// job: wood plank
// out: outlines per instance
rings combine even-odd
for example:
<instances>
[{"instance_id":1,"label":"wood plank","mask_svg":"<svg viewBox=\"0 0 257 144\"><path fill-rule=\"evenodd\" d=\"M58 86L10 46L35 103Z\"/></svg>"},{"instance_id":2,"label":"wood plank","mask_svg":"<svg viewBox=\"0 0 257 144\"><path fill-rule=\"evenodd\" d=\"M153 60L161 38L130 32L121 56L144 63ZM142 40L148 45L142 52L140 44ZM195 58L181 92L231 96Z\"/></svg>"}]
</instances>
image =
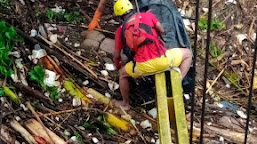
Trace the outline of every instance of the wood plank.
<instances>
[{"instance_id":1,"label":"wood plank","mask_svg":"<svg viewBox=\"0 0 257 144\"><path fill-rule=\"evenodd\" d=\"M157 103L157 112L158 118L157 116L158 123L158 127L160 143L163 144L171 144L171 134L170 129L169 114L168 110L167 93L166 88L165 73L163 72L155 75L155 81L156 91L157 97L156 95Z\"/></svg>"},{"instance_id":2,"label":"wood plank","mask_svg":"<svg viewBox=\"0 0 257 144\"><path fill-rule=\"evenodd\" d=\"M174 108L176 120L177 138L177 143L180 144L189 144L189 138L187 124L185 113L184 103L183 98L183 92L182 87L181 74L178 72L174 70L171 70L171 76L172 92L174 104Z\"/></svg>"}]
</instances>

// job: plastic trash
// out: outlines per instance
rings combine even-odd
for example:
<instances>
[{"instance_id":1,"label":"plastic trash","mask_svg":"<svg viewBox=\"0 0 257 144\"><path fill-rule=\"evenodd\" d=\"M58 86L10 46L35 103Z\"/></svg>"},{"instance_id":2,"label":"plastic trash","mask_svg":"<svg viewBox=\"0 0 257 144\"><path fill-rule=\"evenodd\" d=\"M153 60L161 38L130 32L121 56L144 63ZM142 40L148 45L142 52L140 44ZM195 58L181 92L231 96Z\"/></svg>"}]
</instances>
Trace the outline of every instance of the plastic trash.
<instances>
[{"instance_id":1,"label":"plastic trash","mask_svg":"<svg viewBox=\"0 0 257 144\"><path fill-rule=\"evenodd\" d=\"M95 137L93 137L92 140L94 143L98 143L100 141Z\"/></svg>"},{"instance_id":2,"label":"plastic trash","mask_svg":"<svg viewBox=\"0 0 257 144\"><path fill-rule=\"evenodd\" d=\"M234 104L231 103L226 101L223 101L221 102L217 105L221 108L234 110L234 111L238 110L239 106L238 108L238 105Z\"/></svg>"},{"instance_id":3,"label":"plastic trash","mask_svg":"<svg viewBox=\"0 0 257 144\"><path fill-rule=\"evenodd\" d=\"M37 32L35 29L32 29L30 33L30 37L34 37L37 36L38 33Z\"/></svg>"},{"instance_id":4,"label":"plastic trash","mask_svg":"<svg viewBox=\"0 0 257 144\"><path fill-rule=\"evenodd\" d=\"M108 86L110 89L110 90L114 91L119 88L119 84L113 81L109 81L111 82L108 82Z\"/></svg>"},{"instance_id":5,"label":"plastic trash","mask_svg":"<svg viewBox=\"0 0 257 144\"><path fill-rule=\"evenodd\" d=\"M228 0L224 3L226 4L230 4L230 3L235 5L236 3L237 5L237 1L235 0Z\"/></svg>"},{"instance_id":6,"label":"plastic trash","mask_svg":"<svg viewBox=\"0 0 257 144\"><path fill-rule=\"evenodd\" d=\"M152 124L148 121L150 120L144 120L146 121L142 121L140 124L140 126L144 129L151 130L152 128Z\"/></svg>"},{"instance_id":7,"label":"plastic trash","mask_svg":"<svg viewBox=\"0 0 257 144\"><path fill-rule=\"evenodd\" d=\"M241 118L246 119L247 117L247 115L242 111L238 110L237 113Z\"/></svg>"},{"instance_id":8,"label":"plastic trash","mask_svg":"<svg viewBox=\"0 0 257 144\"><path fill-rule=\"evenodd\" d=\"M117 70L116 69L116 68L113 64L105 63L105 69L111 71Z\"/></svg>"},{"instance_id":9,"label":"plastic trash","mask_svg":"<svg viewBox=\"0 0 257 144\"><path fill-rule=\"evenodd\" d=\"M44 84L49 87L53 87L55 85L56 73L52 71L48 70L45 70L46 78L44 80Z\"/></svg>"},{"instance_id":10,"label":"plastic trash","mask_svg":"<svg viewBox=\"0 0 257 144\"><path fill-rule=\"evenodd\" d=\"M151 109L149 112L148 110L148 114L152 116L154 118L158 117L157 116L157 110L158 109L155 108Z\"/></svg>"},{"instance_id":11,"label":"plastic trash","mask_svg":"<svg viewBox=\"0 0 257 144\"><path fill-rule=\"evenodd\" d=\"M32 55L31 56L32 60L35 59L39 59L47 55L46 51L43 49L42 50L39 44L37 44L34 46L34 50L32 50Z\"/></svg>"},{"instance_id":12,"label":"plastic trash","mask_svg":"<svg viewBox=\"0 0 257 144\"><path fill-rule=\"evenodd\" d=\"M39 33L45 38L47 38L47 34L43 26L44 25L39 25Z\"/></svg>"},{"instance_id":13,"label":"plastic trash","mask_svg":"<svg viewBox=\"0 0 257 144\"><path fill-rule=\"evenodd\" d=\"M111 98L111 95L110 94L106 92L105 95L106 97Z\"/></svg>"},{"instance_id":14,"label":"plastic trash","mask_svg":"<svg viewBox=\"0 0 257 144\"><path fill-rule=\"evenodd\" d=\"M56 43L57 43L58 39L58 35L57 34L53 34L49 36L51 37L49 38L51 42Z\"/></svg>"},{"instance_id":15,"label":"plastic trash","mask_svg":"<svg viewBox=\"0 0 257 144\"><path fill-rule=\"evenodd\" d=\"M109 75L108 71L105 70L101 70L101 74L106 77Z\"/></svg>"},{"instance_id":16,"label":"plastic trash","mask_svg":"<svg viewBox=\"0 0 257 144\"><path fill-rule=\"evenodd\" d=\"M247 34L238 34L236 37L238 41L240 44L241 45L243 44L241 43L245 40L247 40Z\"/></svg>"},{"instance_id":17,"label":"plastic trash","mask_svg":"<svg viewBox=\"0 0 257 144\"><path fill-rule=\"evenodd\" d=\"M85 80L82 84L85 86L89 84L89 81L87 80Z\"/></svg>"},{"instance_id":18,"label":"plastic trash","mask_svg":"<svg viewBox=\"0 0 257 144\"><path fill-rule=\"evenodd\" d=\"M81 100L78 98L74 97L72 103L72 104L74 107L82 105L81 104Z\"/></svg>"}]
</instances>

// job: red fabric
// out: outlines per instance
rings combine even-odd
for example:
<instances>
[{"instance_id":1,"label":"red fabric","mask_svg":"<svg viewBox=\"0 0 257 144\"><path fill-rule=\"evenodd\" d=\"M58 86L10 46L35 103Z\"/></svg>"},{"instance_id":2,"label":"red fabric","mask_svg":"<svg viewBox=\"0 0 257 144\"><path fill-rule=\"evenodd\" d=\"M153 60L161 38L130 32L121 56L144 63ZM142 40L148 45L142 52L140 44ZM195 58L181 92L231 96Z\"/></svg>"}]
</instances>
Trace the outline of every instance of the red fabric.
<instances>
[{"instance_id":1,"label":"red fabric","mask_svg":"<svg viewBox=\"0 0 257 144\"><path fill-rule=\"evenodd\" d=\"M137 53L135 55L134 60L137 62L144 62L148 60L153 59L157 57L159 57L158 50L158 48L156 44L154 43L152 44L150 44L144 45L138 49ZM154 29L158 21L158 20L151 12L147 12L145 13L140 13L141 17L141 21L146 24L152 27L153 29L153 36L158 37L158 35L155 29ZM121 26L116 30L115 39L115 50L120 50L123 48L123 44L121 38ZM160 45L160 54L163 55L166 51L166 50L163 45Z\"/></svg>"}]
</instances>

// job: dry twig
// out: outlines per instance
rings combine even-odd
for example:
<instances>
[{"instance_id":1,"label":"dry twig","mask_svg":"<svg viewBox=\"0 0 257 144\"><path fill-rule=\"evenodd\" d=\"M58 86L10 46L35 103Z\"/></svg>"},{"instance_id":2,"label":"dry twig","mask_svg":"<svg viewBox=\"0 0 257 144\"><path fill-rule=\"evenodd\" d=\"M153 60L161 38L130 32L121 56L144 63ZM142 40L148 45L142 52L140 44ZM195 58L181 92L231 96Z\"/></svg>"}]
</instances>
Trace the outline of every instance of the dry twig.
<instances>
[{"instance_id":1,"label":"dry twig","mask_svg":"<svg viewBox=\"0 0 257 144\"><path fill-rule=\"evenodd\" d=\"M146 144L147 144L147 143L142 134L136 126L131 120L131 118L129 121L133 126L136 130L141 138L144 142ZM127 117L128 115L124 109L120 106L120 108Z\"/></svg>"},{"instance_id":2,"label":"dry twig","mask_svg":"<svg viewBox=\"0 0 257 144\"><path fill-rule=\"evenodd\" d=\"M60 47L44 38L43 36L39 35L38 34L39 38L40 38L47 43L47 44L52 45L62 52L66 55L70 57L71 58L81 66L87 70L89 72L96 78L98 78L98 77L91 69L86 66L80 61L70 54Z\"/></svg>"},{"instance_id":3,"label":"dry twig","mask_svg":"<svg viewBox=\"0 0 257 144\"><path fill-rule=\"evenodd\" d=\"M220 70L220 72L216 78L209 87L206 92L206 95L208 93L216 82L223 73L225 70L224 68L221 72Z\"/></svg>"}]
</instances>

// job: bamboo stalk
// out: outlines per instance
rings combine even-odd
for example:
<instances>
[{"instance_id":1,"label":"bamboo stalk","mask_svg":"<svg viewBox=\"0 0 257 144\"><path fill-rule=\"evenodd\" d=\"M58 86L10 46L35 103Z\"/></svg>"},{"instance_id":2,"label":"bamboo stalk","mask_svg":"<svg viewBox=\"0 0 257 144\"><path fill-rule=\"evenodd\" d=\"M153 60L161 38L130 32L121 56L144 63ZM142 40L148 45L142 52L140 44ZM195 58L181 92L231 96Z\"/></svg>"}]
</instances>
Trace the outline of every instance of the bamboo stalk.
<instances>
[{"instance_id":1,"label":"bamboo stalk","mask_svg":"<svg viewBox=\"0 0 257 144\"><path fill-rule=\"evenodd\" d=\"M10 123L11 127L22 135L25 140L30 144L38 144L33 137L20 123L15 120L12 120Z\"/></svg>"},{"instance_id":2,"label":"bamboo stalk","mask_svg":"<svg viewBox=\"0 0 257 144\"><path fill-rule=\"evenodd\" d=\"M81 107L73 109L66 110L57 112L52 112L45 114L39 114L39 117L51 116L56 115L60 115L61 114L74 112L80 110L92 110L97 111L101 113L105 113L104 112L98 109L94 108L88 108L86 105L85 107Z\"/></svg>"},{"instance_id":3,"label":"bamboo stalk","mask_svg":"<svg viewBox=\"0 0 257 144\"><path fill-rule=\"evenodd\" d=\"M211 89L216 82L223 73L225 69L223 69L218 75L211 85L209 87L206 92L206 95L208 93L210 89Z\"/></svg>"},{"instance_id":4,"label":"bamboo stalk","mask_svg":"<svg viewBox=\"0 0 257 144\"><path fill-rule=\"evenodd\" d=\"M47 40L47 39L40 35L37 36L42 39L44 41L49 45L52 45L62 52L66 55L70 57L71 58L81 66L87 70L89 72L96 78L98 78L98 77L91 69L86 66L81 62L73 56L64 50L60 47L53 43Z\"/></svg>"},{"instance_id":5,"label":"bamboo stalk","mask_svg":"<svg viewBox=\"0 0 257 144\"><path fill-rule=\"evenodd\" d=\"M34 116L40 123L42 126L44 130L47 134L49 137L51 141L51 143L55 144L55 143L50 135L47 130L47 129L43 123L38 115L34 110L31 105L30 102L26 102L27 106L30 110Z\"/></svg>"}]
</instances>

